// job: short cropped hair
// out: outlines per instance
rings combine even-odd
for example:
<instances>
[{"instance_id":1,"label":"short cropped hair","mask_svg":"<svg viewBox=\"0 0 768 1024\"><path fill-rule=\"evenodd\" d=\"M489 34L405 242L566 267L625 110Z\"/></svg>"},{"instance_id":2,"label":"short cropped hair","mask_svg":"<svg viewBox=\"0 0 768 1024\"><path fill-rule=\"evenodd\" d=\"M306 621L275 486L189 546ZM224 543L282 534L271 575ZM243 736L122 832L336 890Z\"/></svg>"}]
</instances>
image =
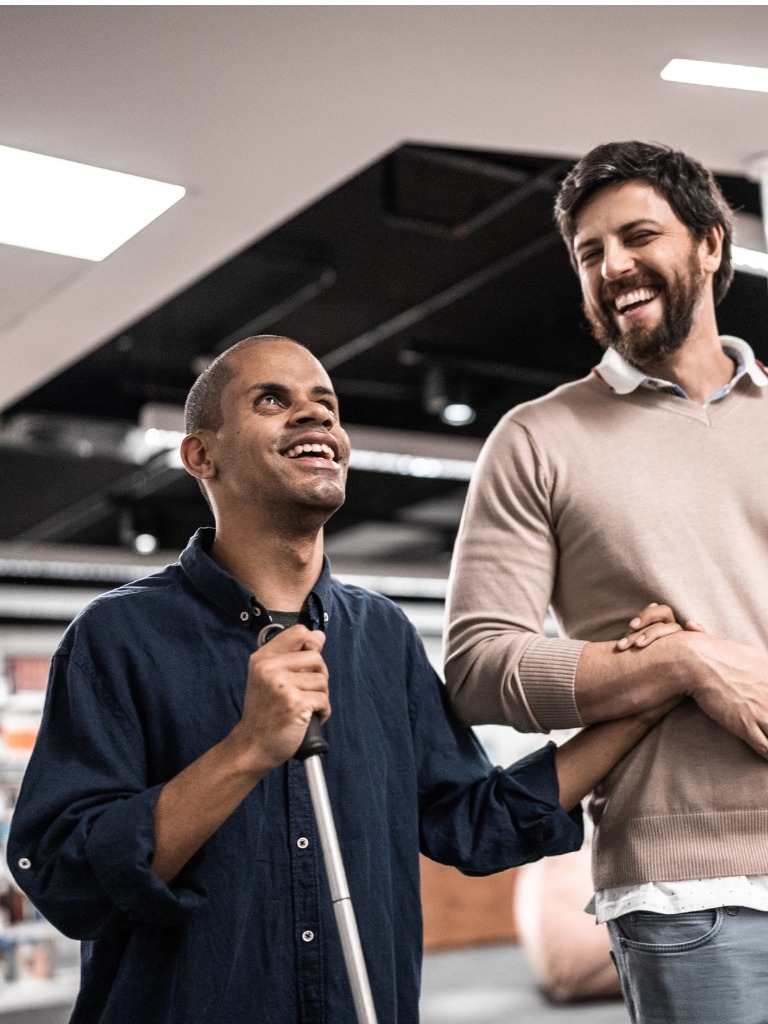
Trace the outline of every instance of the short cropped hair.
<instances>
[{"instance_id":1,"label":"short cropped hair","mask_svg":"<svg viewBox=\"0 0 768 1024\"><path fill-rule=\"evenodd\" d=\"M190 390L185 403L185 430L188 435L200 429L208 429L216 433L223 424L222 395L225 388L235 375L235 369L232 357L246 349L263 342L279 340L299 344L290 339L275 335L259 335L246 338L236 343L216 357L199 376Z\"/></svg>"},{"instance_id":2,"label":"short cropped hair","mask_svg":"<svg viewBox=\"0 0 768 1024\"><path fill-rule=\"evenodd\" d=\"M555 204L555 220L568 250L572 265L577 269L573 246L578 215L586 201L602 188L623 182L638 181L651 186L665 199L677 217L688 229L693 239L699 242L713 226L718 225L723 229L722 257L720 266L713 276L713 291L715 304L719 304L728 292L734 273L731 261L732 231L732 212L711 172L696 160L667 146L629 141L609 143L595 147L577 162L562 182Z\"/></svg>"}]
</instances>

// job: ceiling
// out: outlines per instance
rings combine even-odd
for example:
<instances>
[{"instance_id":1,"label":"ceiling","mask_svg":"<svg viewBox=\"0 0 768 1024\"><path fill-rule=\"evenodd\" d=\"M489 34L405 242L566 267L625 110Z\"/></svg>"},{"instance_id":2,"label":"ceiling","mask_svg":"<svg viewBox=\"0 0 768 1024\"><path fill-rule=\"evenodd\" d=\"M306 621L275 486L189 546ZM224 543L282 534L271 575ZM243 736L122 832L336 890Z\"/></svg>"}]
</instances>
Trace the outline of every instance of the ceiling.
<instances>
[{"instance_id":1,"label":"ceiling","mask_svg":"<svg viewBox=\"0 0 768 1024\"><path fill-rule=\"evenodd\" d=\"M224 347L252 332L284 333L306 343L331 372L354 444L359 451L446 458L449 478L376 472L359 464L350 473L348 502L328 525L327 544L337 570L380 577L444 581L471 460L503 410L586 373L600 355L580 316L577 283L551 222L552 195L572 160L597 142L630 137L670 143L696 155L716 171L732 204L754 220L760 213L759 185L748 177L748 159L768 147L768 96L663 83L657 74L673 55L763 65L768 47L768 18L763 7L509 7L0 7L0 143L185 185L187 197L100 264L0 246L0 464L5 492L0 514L0 571L8 577L63 574L51 565L137 562L130 545L137 532L156 535L162 548L148 562L174 555L208 514L196 487L167 455L140 444L140 427L176 428L186 392L200 368ZM722 330L747 337L768 360L766 279L740 273L719 315ZM454 386L466 389L479 413L473 425L444 427L430 403ZM408 468L434 475L437 463L410 462Z\"/></svg>"}]
</instances>

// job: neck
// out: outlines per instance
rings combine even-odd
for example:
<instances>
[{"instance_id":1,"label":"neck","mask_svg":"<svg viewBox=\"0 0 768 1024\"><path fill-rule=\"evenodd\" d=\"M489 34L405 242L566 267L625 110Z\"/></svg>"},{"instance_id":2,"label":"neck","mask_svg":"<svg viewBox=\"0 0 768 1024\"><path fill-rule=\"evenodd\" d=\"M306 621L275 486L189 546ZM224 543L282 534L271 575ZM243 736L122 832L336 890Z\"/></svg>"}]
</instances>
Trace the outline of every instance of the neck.
<instances>
[{"instance_id":1,"label":"neck","mask_svg":"<svg viewBox=\"0 0 768 1024\"><path fill-rule=\"evenodd\" d=\"M216 536L210 553L216 563L253 593L257 600L269 610L300 612L322 569L323 555L323 539L322 528L287 536L284 529L270 529L260 525L257 531L250 523L250 529L244 529L237 524L217 523Z\"/></svg>"},{"instance_id":2,"label":"neck","mask_svg":"<svg viewBox=\"0 0 768 1024\"><path fill-rule=\"evenodd\" d=\"M713 312L704 324L697 323L682 347L665 359L653 364L645 364L640 368L649 375L678 384L692 401L702 404L715 392L730 381L734 372L734 362L723 352Z\"/></svg>"}]
</instances>

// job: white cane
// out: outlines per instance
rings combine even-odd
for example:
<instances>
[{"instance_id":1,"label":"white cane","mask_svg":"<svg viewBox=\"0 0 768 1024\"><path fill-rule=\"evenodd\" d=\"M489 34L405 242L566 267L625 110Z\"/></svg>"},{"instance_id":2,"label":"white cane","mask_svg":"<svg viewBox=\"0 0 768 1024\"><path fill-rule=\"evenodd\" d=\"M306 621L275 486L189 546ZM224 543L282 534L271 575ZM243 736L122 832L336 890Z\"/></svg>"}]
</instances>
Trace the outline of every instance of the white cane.
<instances>
[{"instance_id":1,"label":"white cane","mask_svg":"<svg viewBox=\"0 0 768 1024\"><path fill-rule=\"evenodd\" d=\"M312 718L303 742L294 757L303 761L318 831L346 968L354 1002L358 1024L378 1024L355 916L348 887L323 770L321 756L328 751L328 744L323 734L319 718L315 713ZM272 623L260 631L258 641L260 647L284 627L276 623Z\"/></svg>"},{"instance_id":2,"label":"white cane","mask_svg":"<svg viewBox=\"0 0 768 1024\"><path fill-rule=\"evenodd\" d=\"M305 769L318 830L346 967L354 1002L358 1024L376 1024L377 1020L364 957L340 851L321 760L328 747L317 716L313 715L304 740L295 757L304 761Z\"/></svg>"}]
</instances>

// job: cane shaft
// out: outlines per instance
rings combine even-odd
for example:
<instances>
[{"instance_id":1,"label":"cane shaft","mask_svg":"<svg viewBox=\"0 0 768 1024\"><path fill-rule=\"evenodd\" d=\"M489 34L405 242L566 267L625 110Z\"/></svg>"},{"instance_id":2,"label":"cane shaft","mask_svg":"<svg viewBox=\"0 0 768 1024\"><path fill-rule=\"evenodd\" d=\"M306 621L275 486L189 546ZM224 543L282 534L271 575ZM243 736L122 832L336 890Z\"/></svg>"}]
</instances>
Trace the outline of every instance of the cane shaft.
<instances>
[{"instance_id":1,"label":"cane shaft","mask_svg":"<svg viewBox=\"0 0 768 1024\"><path fill-rule=\"evenodd\" d=\"M377 1020L355 917L340 851L320 755L311 755L304 760L307 779L318 829L347 971L357 1016L358 1024L377 1024Z\"/></svg>"}]
</instances>

